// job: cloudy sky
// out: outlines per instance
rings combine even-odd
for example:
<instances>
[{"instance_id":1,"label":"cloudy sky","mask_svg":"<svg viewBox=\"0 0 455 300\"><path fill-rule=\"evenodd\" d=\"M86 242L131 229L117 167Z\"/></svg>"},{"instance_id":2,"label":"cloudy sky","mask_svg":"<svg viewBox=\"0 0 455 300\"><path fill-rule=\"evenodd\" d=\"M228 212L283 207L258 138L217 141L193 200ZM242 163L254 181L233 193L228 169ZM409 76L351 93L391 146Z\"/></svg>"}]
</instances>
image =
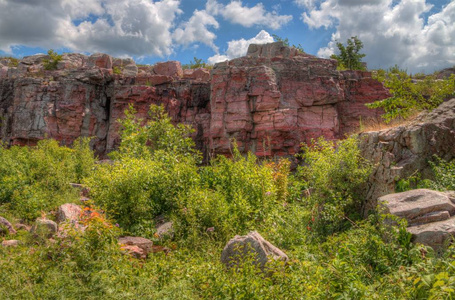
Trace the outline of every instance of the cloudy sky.
<instances>
[{"instance_id":1,"label":"cloudy sky","mask_svg":"<svg viewBox=\"0 0 455 300\"><path fill-rule=\"evenodd\" d=\"M194 56L212 63L245 55L249 43L264 43L273 41L272 34L289 38L290 44L301 44L307 53L327 57L336 50L336 41L343 41L352 36L358 36L364 43L365 60L370 68L387 67L397 64L411 72L428 72L455 65L455 0L242 0L163 0L159 1L145 0L0 0L0 55L11 55L19 57L44 52L51 48L61 52L78 52L87 53L102 52L121 57L132 57L143 64L152 64L159 61L178 60L187 64Z\"/></svg>"}]
</instances>

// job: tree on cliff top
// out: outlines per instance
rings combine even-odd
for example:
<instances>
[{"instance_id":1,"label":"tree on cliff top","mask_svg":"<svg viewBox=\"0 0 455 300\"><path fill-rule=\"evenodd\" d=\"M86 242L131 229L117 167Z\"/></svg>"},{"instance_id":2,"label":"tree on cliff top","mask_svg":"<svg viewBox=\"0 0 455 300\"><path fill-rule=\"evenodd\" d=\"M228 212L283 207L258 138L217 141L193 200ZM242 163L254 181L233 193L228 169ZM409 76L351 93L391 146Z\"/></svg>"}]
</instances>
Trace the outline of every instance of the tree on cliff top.
<instances>
[{"instance_id":1,"label":"tree on cliff top","mask_svg":"<svg viewBox=\"0 0 455 300\"><path fill-rule=\"evenodd\" d=\"M345 47L341 42L337 42L337 46L339 51L339 55L333 54L330 58L335 59L339 62L339 67L344 69L355 70L364 70L365 68L364 63L363 65L362 59L365 55L358 52L363 48L363 43L355 36L347 40L347 44Z\"/></svg>"}]
</instances>

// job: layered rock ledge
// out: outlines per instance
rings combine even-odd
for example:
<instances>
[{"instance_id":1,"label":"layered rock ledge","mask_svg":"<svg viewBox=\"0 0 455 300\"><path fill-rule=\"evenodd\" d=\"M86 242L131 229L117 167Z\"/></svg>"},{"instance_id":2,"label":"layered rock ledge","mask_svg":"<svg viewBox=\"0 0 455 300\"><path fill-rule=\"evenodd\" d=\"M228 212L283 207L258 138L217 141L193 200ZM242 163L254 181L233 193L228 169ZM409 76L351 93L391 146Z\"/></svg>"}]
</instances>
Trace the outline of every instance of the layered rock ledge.
<instances>
[{"instance_id":1,"label":"layered rock ledge","mask_svg":"<svg viewBox=\"0 0 455 300\"><path fill-rule=\"evenodd\" d=\"M93 136L92 146L100 156L115 148L119 142L119 125L117 121L130 103L134 104L139 117L146 118L150 104L163 104L174 121L189 124L195 128L194 138L198 147L205 154L230 154L230 139L236 139L241 151L252 151L258 155L292 155L299 151L300 143L321 136L331 139L340 138L357 127L360 119L377 118L378 111L367 109L363 104L389 97L388 91L367 72L352 71L338 72L335 60L318 58L284 46L281 42L264 45L250 45L247 56L215 65L211 72L205 69L182 70L180 63L171 61L150 66L138 66L132 59L117 59L104 54L85 55L79 54L64 54L55 71L44 70L45 60L50 58L46 55L36 55L24 58L15 68L6 60L0 61L0 138L9 144L31 145L46 137L55 139L64 144L71 144L78 136Z\"/></svg>"}]
</instances>

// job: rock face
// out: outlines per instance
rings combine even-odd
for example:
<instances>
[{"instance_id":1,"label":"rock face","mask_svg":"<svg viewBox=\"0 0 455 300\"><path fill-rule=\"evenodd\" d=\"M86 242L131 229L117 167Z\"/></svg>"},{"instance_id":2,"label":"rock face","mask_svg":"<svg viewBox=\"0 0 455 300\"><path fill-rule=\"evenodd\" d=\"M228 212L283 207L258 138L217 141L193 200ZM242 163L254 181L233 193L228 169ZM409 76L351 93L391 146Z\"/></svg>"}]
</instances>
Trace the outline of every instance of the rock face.
<instances>
[{"instance_id":1,"label":"rock face","mask_svg":"<svg viewBox=\"0 0 455 300\"><path fill-rule=\"evenodd\" d=\"M413 242L430 246L437 250L443 247L448 238L455 236L455 192L447 192L445 193L424 189L415 190L383 196L377 200L385 213L389 213L407 220L409 225L408 230L413 236Z\"/></svg>"},{"instance_id":2,"label":"rock face","mask_svg":"<svg viewBox=\"0 0 455 300\"><path fill-rule=\"evenodd\" d=\"M372 79L369 72L337 72L337 61L318 58L283 46L282 42L265 45L250 45L247 56L216 65L212 71L210 141L210 150L216 153L228 154L230 150L230 140L235 138L241 151L251 151L259 155L293 155L299 151L301 142L308 142L313 138L323 136L329 139L341 138L346 133L356 129L360 119L377 118L378 111L367 109L364 104L375 100L387 98L389 94L380 83Z\"/></svg>"},{"instance_id":3,"label":"rock face","mask_svg":"<svg viewBox=\"0 0 455 300\"><path fill-rule=\"evenodd\" d=\"M400 179L409 177L417 172L421 173L423 178L431 178L432 174L431 168L428 163L436 155L443 159L448 160L455 158L455 98L444 103L439 107L431 112L420 116L411 124L381 131L364 133L360 135L362 155L371 161L377 166L370 178L368 186L365 192L367 200L366 211L371 210L376 207L378 197L395 192L395 186Z\"/></svg>"},{"instance_id":4,"label":"rock face","mask_svg":"<svg viewBox=\"0 0 455 300\"><path fill-rule=\"evenodd\" d=\"M247 258L252 254L253 262L261 268L263 268L270 258L275 260L288 261L288 258L286 254L266 240L256 231L251 231L247 236L236 236L228 242L222 252L221 258L221 262L225 264L228 268L238 264L243 259Z\"/></svg>"},{"instance_id":5,"label":"rock face","mask_svg":"<svg viewBox=\"0 0 455 300\"><path fill-rule=\"evenodd\" d=\"M297 153L300 143L322 135L331 139L339 138L357 127L360 118L365 119L376 117L378 112L365 108L364 103L385 98L390 96L380 83L372 79L370 72L337 72L335 61L315 57L284 46L281 42L265 45L251 45L247 56L216 65L211 72L201 69L183 71L179 62L172 61L149 66L137 66L132 59L117 59L104 54L94 54L90 56L79 54L64 54L55 71L45 70L43 61L48 55L37 55L24 58L16 68L2 64L0 75L0 138L10 144L33 145L39 140L48 137L58 140L63 144L71 144L78 136L93 136L92 145L99 155L106 154L119 144L119 126L117 119L124 117L124 110L133 103L140 117L146 118L150 104L163 104L174 121L189 124L196 129L193 136L199 149L205 153L230 154L230 139L235 138L242 151L250 150L259 155L287 155Z\"/></svg>"}]
</instances>

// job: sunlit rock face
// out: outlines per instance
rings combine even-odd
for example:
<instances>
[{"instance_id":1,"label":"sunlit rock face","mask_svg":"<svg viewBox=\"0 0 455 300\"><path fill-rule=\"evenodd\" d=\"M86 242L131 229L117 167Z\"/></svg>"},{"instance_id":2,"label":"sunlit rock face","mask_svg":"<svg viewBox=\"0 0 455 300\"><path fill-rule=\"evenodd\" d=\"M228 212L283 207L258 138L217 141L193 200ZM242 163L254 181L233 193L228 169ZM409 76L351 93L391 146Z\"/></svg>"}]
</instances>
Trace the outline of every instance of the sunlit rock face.
<instances>
[{"instance_id":1,"label":"sunlit rock face","mask_svg":"<svg viewBox=\"0 0 455 300\"><path fill-rule=\"evenodd\" d=\"M300 52L295 48L284 47L281 42L264 45L250 45L247 56L216 65L212 71L211 96L210 149L216 153L228 154L230 150L230 140L235 139L242 151L251 151L261 156L275 155L279 156L296 154L300 148L300 144L322 136L329 139L337 139L358 128L360 119L377 118L378 111L367 109L364 104L389 97L388 91L377 81L372 79L370 72L350 71L340 72L336 70L337 64L336 60L323 59Z\"/></svg>"},{"instance_id":2,"label":"sunlit rock face","mask_svg":"<svg viewBox=\"0 0 455 300\"><path fill-rule=\"evenodd\" d=\"M231 142L234 138L242 152L251 151L260 156L279 155L292 155L298 152L301 143L322 136L331 139L343 138L345 134L356 129L360 119L376 118L379 112L365 108L364 103L386 98L390 95L380 83L372 79L370 72L350 71L340 72L336 70L336 61L318 58L284 46L281 42L263 45L251 45L247 56L215 65L212 71L203 69L183 70L179 62L171 61L149 66L136 65L132 59L117 59L105 54L94 54L90 56L79 54L65 54L54 70L45 70L47 55L26 56L15 68L6 61L0 61L0 137L9 144L32 145L42 138L53 138L69 146L78 136L93 136L92 144L98 155L104 155L119 145L120 124L116 121L124 116L124 111L130 103L136 108L138 117L146 118L150 104L163 104L174 121L189 124L195 128L193 136L199 149L207 156L211 154L230 154Z\"/></svg>"}]
</instances>

